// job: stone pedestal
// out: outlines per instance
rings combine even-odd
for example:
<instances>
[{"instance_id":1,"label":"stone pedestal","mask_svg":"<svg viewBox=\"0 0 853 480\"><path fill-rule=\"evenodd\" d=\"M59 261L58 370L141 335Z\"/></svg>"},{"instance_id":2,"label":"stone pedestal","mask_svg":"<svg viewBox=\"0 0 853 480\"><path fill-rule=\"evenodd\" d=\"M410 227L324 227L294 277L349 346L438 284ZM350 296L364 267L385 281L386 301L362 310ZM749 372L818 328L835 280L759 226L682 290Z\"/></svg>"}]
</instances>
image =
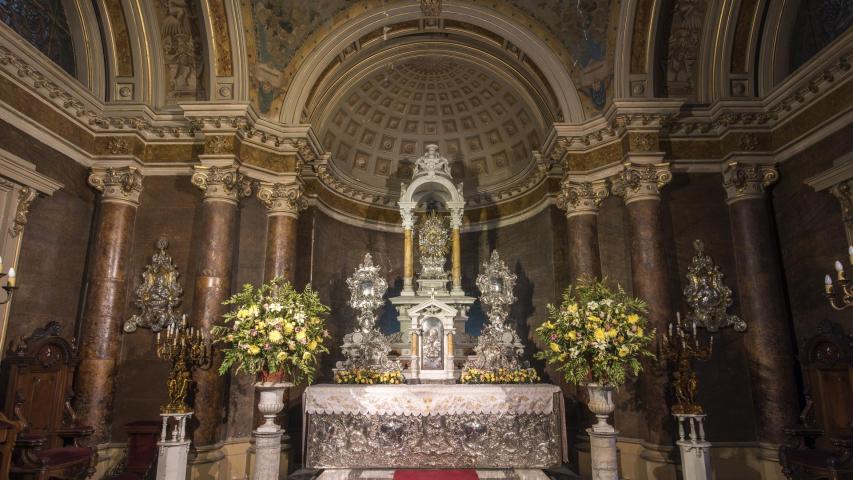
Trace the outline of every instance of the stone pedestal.
<instances>
[{"instance_id":1,"label":"stone pedestal","mask_svg":"<svg viewBox=\"0 0 853 480\"><path fill-rule=\"evenodd\" d=\"M278 480L280 476L281 439L284 432L275 422L276 415L284 408L284 393L286 388L295 386L291 383L280 383L260 382L255 384L255 388L259 392L260 400L258 404L258 408L264 418L264 423L253 432L253 437L255 441L255 454L253 480Z\"/></svg>"},{"instance_id":2,"label":"stone pedestal","mask_svg":"<svg viewBox=\"0 0 853 480\"><path fill-rule=\"evenodd\" d=\"M705 440L703 421L706 415L691 415L673 414L678 423L678 434L679 438L676 442L680 450L683 476L683 480L711 480L710 449L711 444Z\"/></svg>"},{"instance_id":3,"label":"stone pedestal","mask_svg":"<svg viewBox=\"0 0 853 480\"><path fill-rule=\"evenodd\" d=\"M587 430L590 440L592 471L592 478L596 480L618 480L618 453L616 445L617 432L603 432L597 433L591 428Z\"/></svg>"},{"instance_id":4,"label":"stone pedestal","mask_svg":"<svg viewBox=\"0 0 853 480\"><path fill-rule=\"evenodd\" d=\"M190 443L186 438L186 423L193 413L188 411L187 413L165 413L160 415L162 419L162 428L160 440L157 444L159 448L156 478L158 480L182 480L186 479L188 454Z\"/></svg>"}]
</instances>

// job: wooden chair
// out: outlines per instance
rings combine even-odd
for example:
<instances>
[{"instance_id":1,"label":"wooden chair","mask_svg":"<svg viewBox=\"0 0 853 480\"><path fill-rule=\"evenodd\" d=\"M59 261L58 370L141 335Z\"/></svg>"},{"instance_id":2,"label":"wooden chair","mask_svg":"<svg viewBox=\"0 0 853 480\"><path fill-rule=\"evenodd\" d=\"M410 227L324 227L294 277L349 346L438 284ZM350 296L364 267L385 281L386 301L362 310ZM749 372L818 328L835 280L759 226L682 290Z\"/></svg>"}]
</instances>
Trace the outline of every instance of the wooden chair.
<instances>
[{"instance_id":1,"label":"wooden chair","mask_svg":"<svg viewBox=\"0 0 853 480\"><path fill-rule=\"evenodd\" d=\"M10 420L0 412L0 478L4 479L9 478L12 458L15 444L18 435L23 428L23 423Z\"/></svg>"},{"instance_id":2,"label":"wooden chair","mask_svg":"<svg viewBox=\"0 0 853 480\"><path fill-rule=\"evenodd\" d=\"M827 479L832 480L853 479L853 336L845 335L838 325L825 322L817 335L807 340L801 349L801 364L803 369L806 394L806 405L800 416L800 424L784 429L790 441L780 448L780 460L785 475L790 479Z\"/></svg>"},{"instance_id":3,"label":"wooden chair","mask_svg":"<svg viewBox=\"0 0 853 480\"><path fill-rule=\"evenodd\" d=\"M12 342L3 364L3 379L6 386L6 393L3 411L7 417L22 423L23 431L17 437L11 470L11 478L43 480L48 478L67 479L81 478L94 472L95 449L78 445L79 439L92 434L94 428L79 425L70 402L73 396L72 384L75 370L79 361L75 346L60 336L60 324L51 321L46 327L37 329L30 337Z\"/></svg>"},{"instance_id":4,"label":"wooden chair","mask_svg":"<svg viewBox=\"0 0 853 480\"><path fill-rule=\"evenodd\" d=\"M158 421L136 421L124 425L128 436L128 444L126 456L119 466L108 475L104 480L145 480L154 477L158 455L158 448L157 443L160 438L162 423Z\"/></svg>"}]
</instances>

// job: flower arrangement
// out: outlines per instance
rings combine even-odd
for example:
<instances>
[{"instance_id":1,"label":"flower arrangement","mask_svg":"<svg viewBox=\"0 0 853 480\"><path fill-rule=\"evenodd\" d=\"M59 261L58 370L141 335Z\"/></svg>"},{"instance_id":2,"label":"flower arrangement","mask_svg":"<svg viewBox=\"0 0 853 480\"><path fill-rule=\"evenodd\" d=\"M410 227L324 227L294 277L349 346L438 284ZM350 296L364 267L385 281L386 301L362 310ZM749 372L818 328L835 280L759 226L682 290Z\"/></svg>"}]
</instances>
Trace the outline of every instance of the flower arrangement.
<instances>
[{"instance_id":1,"label":"flower arrangement","mask_svg":"<svg viewBox=\"0 0 853 480\"><path fill-rule=\"evenodd\" d=\"M400 370L381 371L369 369L362 369L355 368L351 369L339 370L335 372L335 383L344 384L402 384L404 381L404 376Z\"/></svg>"},{"instance_id":2,"label":"flower arrangement","mask_svg":"<svg viewBox=\"0 0 853 480\"><path fill-rule=\"evenodd\" d=\"M594 383L617 388L624 383L629 370L634 376L642 371L641 357L655 357L649 346L655 334L647 325L645 303L626 294L620 286L614 292L602 281L582 281L564 291L560 308L548 304L548 319L535 331L547 347L536 354L536 358L543 359L549 364L558 364L557 370L563 373L566 381L578 384Z\"/></svg>"},{"instance_id":3,"label":"flower arrangement","mask_svg":"<svg viewBox=\"0 0 853 480\"><path fill-rule=\"evenodd\" d=\"M287 281L279 276L255 289L251 284L244 285L243 290L225 301L223 305L233 305L234 309L224 315L225 326L214 326L212 332L215 342L226 345L222 350L225 358L219 368L219 374L226 374L234 364L238 370L251 374L265 374L281 372L293 383L312 382L315 374L318 355L329 351L324 342L330 335L321 316L329 311L328 307L322 304L317 293L308 286L300 293Z\"/></svg>"},{"instance_id":4,"label":"flower arrangement","mask_svg":"<svg viewBox=\"0 0 853 480\"><path fill-rule=\"evenodd\" d=\"M511 384L536 383L541 380L535 369L531 368L507 369L503 368L499 368L495 370L485 370L468 367L464 369L460 376L460 383L467 384Z\"/></svg>"}]
</instances>

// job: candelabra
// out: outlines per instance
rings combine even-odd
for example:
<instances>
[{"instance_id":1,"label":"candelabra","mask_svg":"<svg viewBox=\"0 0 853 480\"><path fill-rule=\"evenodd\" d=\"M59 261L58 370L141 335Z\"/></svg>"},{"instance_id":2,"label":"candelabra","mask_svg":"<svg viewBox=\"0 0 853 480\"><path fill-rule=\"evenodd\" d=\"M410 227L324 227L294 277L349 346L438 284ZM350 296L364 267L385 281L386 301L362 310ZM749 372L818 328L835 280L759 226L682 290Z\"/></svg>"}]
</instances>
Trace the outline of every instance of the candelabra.
<instances>
[{"instance_id":1,"label":"candelabra","mask_svg":"<svg viewBox=\"0 0 853 480\"><path fill-rule=\"evenodd\" d=\"M14 291L18 288L16 285L16 272L14 268L9 268L8 274L2 272L2 258L0 258L0 282L3 278L8 276L7 283L6 285L2 287L6 292L6 296L0 303L2 305L10 302L12 298Z\"/></svg>"},{"instance_id":2,"label":"candelabra","mask_svg":"<svg viewBox=\"0 0 853 480\"><path fill-rule=\"evenodd\" d=\"M836 261L834 265L836 272L836 276L839 287L836 289L833 281L831 275L826 275L824 280L825 288L825 294L832 308L836 310L842 310L847 308L853 306L853 287L850 286L845 274L844 267L840 261ZM853 246L848 246L848 258L851 265L853 265Z\"/></svg>"},{"instance_id":3,"label":"candelabra","mask_svg":"<svg viewBox=\"0 0 853 480\"><path fill-rule=\"evenodd\" d=\"M187 325L186 315L183 315L181 322L177 324L170 324L161 337L161 332L157 333L157 346L156 353L159 358L170 361L172 365L167 383L169 398L169 402L161 407L161 413L185 413L189 412L186 402L186 397L189 391L191 380L190 372L193 368L208 366L211 360L211 348L209 338L198 329Z\"/></svg>"},{"instance_id":4,"label":"candelabra","mask_svg":"<svg viewBox=\"0 0 853 480\"><path fill-rule=\"evenodd\" d=\"M708 360L712 354L714 336L711 337L708 345L704 347L700 346L696 323L692 323L692 331L687 330L681 320L680 314L677 314L676 324L670 323L668 332L663 334L663 354L666 359L674 363L676 367L673 373L673 386L676 402L671 411L676 414L699 415L703 413L702 407L696 403L696 393L698 385L697 379L691 364L693 360Z\"/></svg>"}]
</instances>

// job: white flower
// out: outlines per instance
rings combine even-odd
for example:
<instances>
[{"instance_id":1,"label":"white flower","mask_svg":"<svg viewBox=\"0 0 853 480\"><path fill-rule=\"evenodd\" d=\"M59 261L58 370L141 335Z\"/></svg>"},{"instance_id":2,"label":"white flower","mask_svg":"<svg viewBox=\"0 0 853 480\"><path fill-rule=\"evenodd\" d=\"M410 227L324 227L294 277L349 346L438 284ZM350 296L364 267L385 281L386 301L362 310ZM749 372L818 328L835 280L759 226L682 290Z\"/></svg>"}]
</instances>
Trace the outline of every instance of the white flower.
<instances>
[{"instance_id":1,"label":"white flower","mask_svg":"<svg viewBox=\"0 0 853 480\"><path fill-rule=\"evenodd\" d=\"M593 301L589 301L588 303L587 301L587 309L592 310L594 310L598 308L599 306L597 302Z\"/></svg>"},{"instance_id":2,"label":"white flower","mask_svg":"<svg viewBox=\"0 0 853 480\"><path fill-rule=\"evenodd\" d=\"M273 303L268 306L268 310L271 312L280 312L283 308L283 306L279 303Z\"/></svg>"},{"instance_id":3,"label":"white flower","mask_svg":"<svg viewBox=\"0 0 853 480\"><path fill-rule=\"evenodd\" d=\"M300 311L301 312L297 312L294 316L295 321L300 324L304 324L305 320L306 320L307 316L305 313Z\"/></svg>"}]
</instances>

